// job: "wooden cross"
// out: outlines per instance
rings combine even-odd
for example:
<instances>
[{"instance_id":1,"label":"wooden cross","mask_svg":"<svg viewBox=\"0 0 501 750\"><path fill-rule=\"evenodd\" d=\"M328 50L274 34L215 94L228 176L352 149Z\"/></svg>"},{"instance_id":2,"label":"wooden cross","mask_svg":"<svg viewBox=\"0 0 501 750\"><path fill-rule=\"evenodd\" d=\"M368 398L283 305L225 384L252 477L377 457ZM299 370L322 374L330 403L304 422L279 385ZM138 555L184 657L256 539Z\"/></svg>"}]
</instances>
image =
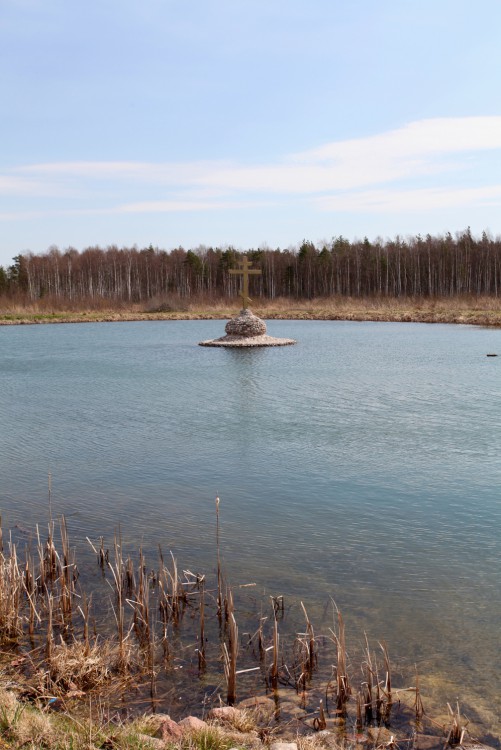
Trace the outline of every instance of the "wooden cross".
<instances>
[{"instance_id":1,"label":"wooden cross","mask_svg":"<svg viewBox=\"0 0 501 750\"><path fill-rule=\"evenodd\" d=\"M252 301L249 296L249 274L261 274L261 269L251 269L252 262L249 262L247 256L244 255L241 262L239 262L240 268L238 269L229 269L229 274L238 274L243 276L243 290L238 294L242 297L243 305L243 310L247 309L247 304Z\"/></svg>"}]
</instances>

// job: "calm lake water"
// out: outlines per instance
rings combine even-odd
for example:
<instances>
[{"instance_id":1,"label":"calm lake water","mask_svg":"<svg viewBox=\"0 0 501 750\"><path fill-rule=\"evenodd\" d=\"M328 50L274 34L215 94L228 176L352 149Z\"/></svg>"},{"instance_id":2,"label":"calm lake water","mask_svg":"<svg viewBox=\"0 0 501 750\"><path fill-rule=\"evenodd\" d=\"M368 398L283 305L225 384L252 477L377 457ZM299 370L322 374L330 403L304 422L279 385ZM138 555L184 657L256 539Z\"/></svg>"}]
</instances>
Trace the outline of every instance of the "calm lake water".
<instances>
[{"instance_id":1,"label":"calm lake water","mask_svg":"<svg viewBox=\"0 0 501 750\"><path fill-rule=\"evenodd\" d=\"M47 474L51 474L53 514L66 513L72 540L112 536L119 522L128 541L152 551L160 543L190 569L214 569L215 495L221 498L222 549L228 577L236 585L253 581L266 592L304 600L320 620L332 596L344 614L350 637L361 642L364 632L387 641L392 656L404 670L417 663L423 688L444 704L460 696L484 730L499 732L501 655L499 625L501 618L501 358L487 358L486 353L501 352L501 331L459 326L383 323L270 321L269 334L298 339L298 346L251 350L199 348L197 342L223 334L223 320L0 327L0 506L5 526L31 525L47 519Z\"/></svg>"}]
</instances>

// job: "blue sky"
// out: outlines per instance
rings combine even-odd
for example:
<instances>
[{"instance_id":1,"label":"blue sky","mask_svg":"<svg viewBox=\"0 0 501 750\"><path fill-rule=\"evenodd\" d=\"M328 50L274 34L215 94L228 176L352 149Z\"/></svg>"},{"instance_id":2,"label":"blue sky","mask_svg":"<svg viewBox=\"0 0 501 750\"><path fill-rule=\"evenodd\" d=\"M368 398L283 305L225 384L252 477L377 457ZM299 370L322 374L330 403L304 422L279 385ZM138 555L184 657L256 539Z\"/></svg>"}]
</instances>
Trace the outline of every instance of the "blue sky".
<instances>
[{"instance_id":1,"label":"blue sky","mask_svg":"<svg viewBox=\"0 0 501 750\"><path fill-rule=\"evenodd\" d=\"M497 0L245 0L86 0L1 0L0 5L0 264L6 265L17 252L44 252L51 244L63 248L113 244L164 247L232 244L240 248L295 245L305 238L317 242L341 234L349 238L454 232L471 225L473 233L501 234L501 3Z\"/></svg>"}]
</instances>

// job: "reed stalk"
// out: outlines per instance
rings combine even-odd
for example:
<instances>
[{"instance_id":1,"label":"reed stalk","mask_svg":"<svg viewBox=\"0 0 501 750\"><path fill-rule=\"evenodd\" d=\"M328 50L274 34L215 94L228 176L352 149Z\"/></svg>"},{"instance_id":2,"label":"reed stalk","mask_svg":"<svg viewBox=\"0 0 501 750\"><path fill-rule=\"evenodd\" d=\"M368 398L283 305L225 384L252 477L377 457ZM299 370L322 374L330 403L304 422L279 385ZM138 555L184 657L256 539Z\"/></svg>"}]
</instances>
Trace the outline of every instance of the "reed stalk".
<instances>
[{"instance_id":1,"label":"reed stalk","mask_svg":"<svg viewBox=\"0 0 501 750\"><path fill-rule=\"evenodd\" d=\"M109 562L109 553L108 549L104 550L104 538L100 536L100 546L98 556L99 554L99 564L103 573Z\"/></svg>"},{"instance_id":2,"label":"reed stalk","mask_svg":"<svg viewBox=\"0 0 501 750\"><path fill-rule=\"evenodd\" d=\"M62 552L62 564L60 568L59 583L60 581L60 608L64 627L68 629L71 624L73 605L74 581L74 570L76 566L71 564L70 554L70 548L66 522L64 515L62 515L60 523L61 544Z\"/></svg>"},{"instance_id":3,"label":"reed stalk","mask_svg":"<svg viewBox=\"0 0 501 750\"><path fill-rule=\"evenodd\" d=\"M229 641L230 649L226 648L226 644L224 644L225 650L225 673L227 684L227 701L230 706L234 704L236 699L236 684L238 645L238 629L233 612L229 619L229 631L230 637Z\"/></svg>"},{"instance_id":4,"label":"reed stalk","mask_svg":"<svg viewBox=\"0 0 501 750\"><path fill-rule=\"evenodd\" d=\"M264 622L269 618L264 617L260 617L258 631L257 630L258 644L258 650L260 662L264 663L265 659L266 651L264 643L263 626Z\"/></svg>"},{"instance_id":5,"label":"reed stalk","mask_svg":"<svg viewBox=\"0 0 501 750\"><path fill-rule=\"evenodd\" d=\"M179 621L179 609L178 586L179 588L177 562L171 551L172 565L172 574L168 573L171 585L171 590L170 597L172 617L174 624L177 625Z\"/></svg>"},{"instance_id":6,"label":"reed stalk","mask_svg":"<svg viewBox=\"0 0 501 750\"><path fill-rule=\"evenodd\" d=\"M206 666L205 647L205 580L203 577L200 583L200 597L199 611L200 618L199 635L198 662L199 672L203 672Z\"/></svg>"},{"instance_id":7,"label":"reed stalk","mask_svg":"<svg viewBox=\"0 0 501 750\"><path fill-rule=\"evenodd\" d=\"M42 560L45 571L45 581L48 581L51 586L59 578L61 571L60 559L54 541L54 523L51 521L48 526L48 535L44 550Z\"/></svg>"},{"instance_id":8,"label":"reed stalk","mask_svg":"<svg viewBox=\"0 0 501 750\"><path fill-rule=\"evenodd\" d=\"M278 669L279 647L279 640L278 623L276 615L274 615L273 642L272 652L273 654L272 663L270 673L270 683L273 689L276 690L278 686L278 677L279 673Z\"/></svg>"},{"instance_id":9,"label":"reed stalk","mask_svg":"<svg viewBox=\"0 0 501 750\"><path fill-rule=\"evenodd\" d=\"M363 692L365 708L365 720L368 725L373 720L373 712L375 700L374 691L375 686L374 673L369 646L367 642L367 635L366 638L366 644L365 661L363 665L363 669L366 680L363 684Z\"/></svg>"},{"instance_id":10,"label":"reed stalk","mask_svg":"<svg viewBox=\"0 0 501 750\"><path fill-rule=\"evenodd\" d=\"M284 614L284 599L283 594L275 597L273 595L271 598L274 611L275 618L283 618Z\"/></svg>"},{"instance_id":11,"label":"reed stalk","mask_svg":"<svg viewBox=\"0 0 501 750\"><path fill-rule=\"evenodd\" d=\"M323 705L323 702L320 698L319 705L318 717L314 721L314 727L317 731L321 731L326 729L327 723Z\"/></svg>"},{"instance_id":12,"label":"reed stalk","mask_svg":"<svg viewBox=\"0 0 501 750\"><path fill-rule=\"evenodd\" d=\"M54 640L53 635L53 595L48 592L47 595L47 624L46 641L45 654L46 660L50 668L52 663L53 647Z\"/></svg>"},{"instance_id":13,"label":"reed stalk","mask_svg":"<svg viewBox=\"0 0 501 750\"><path fill-rule=\"evenodd\" d=\"M136 582L134 569L134 565L132 560L129 555L126 562L124 574L125 578L124 585L125 583L125 591L128 596L132 596L136 588Z\"/></svg>"},{"instance_id":14,"label":"reed stalk","mask_svg":"<svg viewBox=\"0 0 501 750\"><path fill-rule=\"evenodd\" d=\"M220 554L220 531L219 512L220 500L219 496L216 496L215 504L216 506L216 540L217 562L217 613L219 618L222 619L222 580Z\"/></svg>"},{"instance_id":15,"label":"reed stalk","mask_svg":"<svg viewBox=\"0 0 501 750\"><path fill-rule=\"evenodd\" d=\"M421 695L419 683L419 675L416 668L416 675L415 696L414 707L416 723L419 724L425 712L424 706Z\"/></svg>"},{"instance_id":16,"label":"reed stalk","mask_svg":"<svg viewBox=\"0 0 501 750\"><path fill-rule=\"evenodd\" d=\"M459 702L457 702L455 711L453 710L450 704L447 704L450 717L450 723L445 746L454 746L462 744L466 733L469 721L461 716Z\"/></svg>"},{"instance_id":17,"label":"reed stalk","mask_svg":"<svg viewBox=\"0 0 501 750\"><path fill-rule=\"evenodd\" d=\"M391 668L387 646L384 641L379 643L381 649L383 653L385 676L384 689L383 687L384 697L384 704L383 721L388 724L393 703L392 694L392 685Z\"/></svg>"},{"instance_id":18,"label":"reed stalk","mask_svg":"<svg viewBox=\"0 0 501 750\"><path fill-rule=\"evenodd\" d=\"M79 606L78 609L82 617L83 623L84 656L87 657L90 653L89 625L91 598L87 598L87 596L84 592L83 597L83 608Z\"/></svg>"},{"instance_id":19,"label":"reed stalk","mask_svg":"<svg viewBox=\"0 0 501 750\"><path fill-rule=\"evenodd\" d=\"M141 548L139 554L138 577L138 584L133 593L133 599L126 599L127 603L131 605L133 609L133 624L139 643L144 646L149 643L151 635L150 630L149 593L149 588L144 557L142 549ZM125 586L125 575L124 577L124 588Z\"/></svg>"},{"instance_id":20,"label":"reed stalk","mask_svg":"<svg viewBox=\"0 0 501 750\"><path fill-rule=\"evenodd\" d=\"M312 676L316 663L317 656L316 652L314 632L312 625L303 602L300 603L304 614L306 622L307 656L307 667L309 676Z\"/></svg>"},{"instance_id":21,"label":"reed stalk","mask_svg":"<svg viewBox=\"0 0 501 750\"><path fill-rule=\"evenodd\" d=\"M128 660L126 656L125 643L125 614L124 601L123 578L123 557L120 532L119 530L119 535L114 537L114 559L113 564L109 564L115 586L115 607L114 609L117 628L118 648L118 662L119 670L123 672L126 671Z\"/></svg>"},{"instance_id":22,"label":"reed stalk","mask_svg":"<svg viewBox=\"0 0 501 750\"><path fill-rule=\"evenodd\" d=\"M168 579L161 548L159 548L160 566L158 576L158 605L160 613L160 618L162 625L162 636L161 640L164 656L164 660L167 660L169 656L169 648L168 627L170 610L168 588Z\"/></svg>"},{"instance_id":23,"label":"reed stalk","mask_svg":"<svg viewBox=\"0 0 501 750\"><path fill-rule=\"evenodd\" d=\"M362 693L358 689L356 699L356 731L361 732L363 728L363 714L362 716L363 698Z\"/></svg>"},{"instance_id":24,"label":"reed stalk","mask_svg":"<svg viewBox=\"0 0 501 750\"><path fill-rule=\"evenodd\" d=\"M34 562L32 557L26 552L25 569L23 581L24 588L29 605L28 628L30 638L32 641L35 633L35 619L41 624L41 618L36 607L36 596L37 590L34 571Z\"/></svg>"},{"instance_id":25,"label":"reed stalk","mask_svg":"<svg viewBox=\"0 0 501 750\"><path fill-rule=\"evenodd\" d=\"M338 626L338 630L337 634L333 629L329 629L336 647L336 665L335 669L336 679L336 709L343 715L346 711L346 706L351 694L351 688L347 670L347 657L345 637L345 627L343 618L341 612L336 608Z\"/></svg>"}]
</instances>

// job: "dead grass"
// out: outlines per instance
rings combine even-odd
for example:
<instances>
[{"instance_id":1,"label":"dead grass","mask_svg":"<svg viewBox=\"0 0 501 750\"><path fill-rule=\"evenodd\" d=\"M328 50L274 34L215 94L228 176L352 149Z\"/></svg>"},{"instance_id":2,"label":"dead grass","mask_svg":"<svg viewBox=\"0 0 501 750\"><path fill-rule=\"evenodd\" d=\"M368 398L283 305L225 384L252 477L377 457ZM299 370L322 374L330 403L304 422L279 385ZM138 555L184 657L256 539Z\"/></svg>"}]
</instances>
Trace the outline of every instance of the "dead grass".
<instances>
[{"instance_id":1,"label":"dead grass","mask_svg":"<svg viewBox=\"0 0 501 750\"><path fill-rule=\"evenodd\" d=\"M106 640L98 640L88 649L84 642L75 641L68 644L64 641L54 646L52 652L48 671L38 672L44 683L40 688L66 695L82 691L86 692L102 688L116 674L120 657L118 645Z\"/></svg>"},{"instance_id":2,"label":"dead grass","mask_svg":"<svg viewBox=\"0 0 501 750\"><path fill-rule=\"evenodd\" d=\"M0 729L2 738L9 747L9 743L15 746L51 747L56 735L49 717L33 707L19 702L13 692L0 688Z\"/></svg>"},{"instance_id":3,"label":"dead grass","mask_svg":"<svg viewBox=\"0 0 501 750\"><path fill-rule=\"evenodd\" d=\"M501 326L501 298L488 296L460 296L440 298L387 298L383 297L361 298L334 297L299 300L284 298L271 300L255 299L251 308L257 315L266 319L378 321L472 324L487 326ZM50 301L44 300L25 306L4 299L0 301L0 325L78 322L109 322L151 320L210 319L228 319L239 312L239 301L235 299L182 298L174 294L132 305L121 304L111 305L105 300L84 300L80 305L56 300Z\"/></svg>"}]
</instances>

